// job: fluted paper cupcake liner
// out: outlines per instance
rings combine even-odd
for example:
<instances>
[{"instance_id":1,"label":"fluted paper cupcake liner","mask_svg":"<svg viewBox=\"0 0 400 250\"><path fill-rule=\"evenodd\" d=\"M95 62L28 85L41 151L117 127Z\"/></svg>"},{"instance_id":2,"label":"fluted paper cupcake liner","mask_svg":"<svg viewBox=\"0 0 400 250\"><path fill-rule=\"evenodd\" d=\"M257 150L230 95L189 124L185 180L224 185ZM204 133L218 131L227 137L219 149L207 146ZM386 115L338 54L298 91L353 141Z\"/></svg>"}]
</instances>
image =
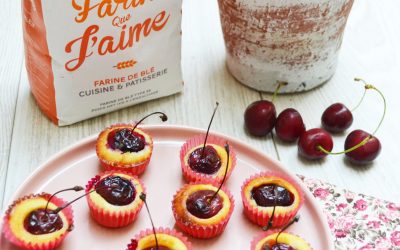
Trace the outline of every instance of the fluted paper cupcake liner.
<instances>
[{"instance_id":1,"label":"fluted paper cupcake liner","mask_svg":"<svg viewBox=\"0 0 400 250\"><path fill-rule=\"evenodd\" d=\"M101 164L103 168L107 171L115 170L120 171L125 171L131 174L136 175L140 175L145 172L146 169L149 164L152 154L153 150L153 142L151 141L149 145L151 150L150 151L150 155L145 159L141 162L138 163L138 162L130 164L120 164L119 162L115 162L105 159L101 156L100 150L98 145L96 145L96 153ZM109 126L100 133L98 139L106 133L109 133L113 128L126 127L133 127L135 124L120 123ZM141 131L147 134L149 134L141 128L137 128Z\"/></svg>"},{"instance_id":2,"label":"fluted paper cupcake liner","mask_svg":"<svg viewBox=\"0 0 400 250\"><path fill-rule=\"evenodd\" d=\"M163 227L155 229L157 235L158 234L165 234L170 235L177 238L186 246L187 250L193 250L191 243L188 240L184 235L177 231L172 229L166 228L161 228ZM128 250L136 250L135 246L134 245L142 239L150 235L153 235L153 229L147 229L140 232L138 233L140 234L135 235L134 239L132 239L130 244L128 244L127 249Z\"/></svg>"},{"instance_id":3,"label":"fluted paper cupcake liner","mask_svg":"<svg viewBox=\"0 0 400 250\"><path fill-rule=\"evenodd\" d=\"M211 183L215 181L221 182L224 176L215 176L215 174L210 175L202 173L197 172L191 169L187 162L185 161L185 157L187 153L194 148L204 144L205 135L198 135L186 141L182 146L180 152L180 158L182 173L184 177L187 182L200 182ZM226 180L229 178L236 165L236 153L233 147L229 144L230 151L229 155L230 155L230 166L227 173ZM219 137L213 135L209 135L207 139L207 145L212 144L218 145L224 148L227 141ZM220 165L222 169L225 169L225 166Z\"/></svg>"},{"instance_id":4,"label":"fluted paper cupcake liner","mask_svg":"<svg viewBox=\"0 0 400 250\"><path fill-rule=\"evenodd\" d=\"M102 207L97 204L91 199L90 195L87 195L86 198L90 211L92 218L98 223L103 226L113 228L117 228L126 226L134 222L138 214L141 210L144 203L141 201L138 206L126 211L111 211ZM125 171L116 171L114 170L105 172L91 179L86 186L86 192L89 192L95 185L95 184L101 180L103 176L109 176L115 174L123 174L128 175L137 180L140 184L145 193L145 188L142 182L138 177L131 174ZM136 193L136 197L141 194Z\"/></svg>"},{"instance_id":5,"label":"fluted paper cupcake liner","mask_svg":"<svg viewBox=\"0 0 400 250\"><path fill-rule=\"evenodd\" d=\"M16 246L21 249L28 250L49 250L54 249L60 245L68 234L73 228L73 211L70 206L63 209L60 213L64 214L67 220L70 227L66 232L53 239L50 241L38 243L36 242L27 242L24 240L17 237L12 231L10 227L10 219L11 213L14 207L23 201L28 200L33 198L42 197L48 200L52 194L42 193L40 194L33 194L25 196L15 201L8 209L5 214L3 226L3 233L6 239ZM51 202L58 207L60 207L66 203L65 201L57 197L53 197Z\"/></svg>"},{"instance_id":6,"label":"fluted paper cupcake liner","mask_svg":"<svg viewBox=\"0 0 400 250\"><path fill-rule=\"evenodd\" d=\"M225 192L229 199L231 204L228 214L222 219L219 223L211 225L199 225L192 222L184 221L177 212L176 206L181 204L175 204L176 198L180 190L184 189L193 184L209 184L218 187L218 185L215 181L213 184L202 182L195 182L197 183L192 183L184 185L179 191L175 194L172 202L173 206L172 206L174 218L175 218L177 227L186 233L196 238L201 238L203 239L212 238L219 235L223 233L230 219L233 212L235 206L233 197L231 193L224 187L220 189Z\"/></svg>"},{"instance_id":7,"label":"fluted paper cupcake liner","mask_svg":"<svg viewBox=\"0 0 400 250\"><path fill-rule=\"evenodd\" d=\"M270 230L260 233L253 238L251 242L251 250L261 250L263 249L258 249L256 248L258 243L265 238L273 234L278 233L281 231L277 229L272 229L274 230ZM302 239L303 239L304 242L306 242L310 249L313 249L310 244L301 237L298 235L291 232L285 232L283 233L288 233L298 237ZM278 241L279 243L279 240Z\"/></svg>"},{"instance_id":8,"label":"fluted paper cupcake liner","mask_svg":"<svg viewBox=\"0 0 400 250\"><path fill-rule=\"evenodd\" d=\"M266 226L271 217L272 211L271 212L260 209L260 207L252 205L247 198L244 189L249 183L255 179L262 177L269 177L273 176L284 180L292 185L297 191L299 195L299 205L295 208L291 210L281 214L275 212L274 217L272 221L272 227L275 228L283 227L285 225L296 215L298 211L301 207L304 201L304 196L301 188L294 179L284 174L275 172L263 172L254 175L247 179L246 179L241 188L241 194L244 211L244 213L249 220L254 223L260 226Z\"/></svg>"}]
</instances>

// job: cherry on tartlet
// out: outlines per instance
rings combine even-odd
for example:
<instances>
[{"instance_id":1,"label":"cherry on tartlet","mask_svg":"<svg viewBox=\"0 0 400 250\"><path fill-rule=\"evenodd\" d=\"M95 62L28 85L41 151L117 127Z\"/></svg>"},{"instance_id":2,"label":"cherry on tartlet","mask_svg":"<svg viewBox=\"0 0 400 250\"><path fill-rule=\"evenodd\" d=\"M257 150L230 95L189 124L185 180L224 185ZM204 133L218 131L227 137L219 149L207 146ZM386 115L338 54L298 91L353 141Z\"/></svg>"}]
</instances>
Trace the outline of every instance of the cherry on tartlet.
<instances>
[{"instance_id":1,"label":"cherry on tartlet","mask_svg":"<svg viewBox=\"0 0 400 250\"><path fill-rule=\"evenodd\" d=\"M139 196L145 189L144 185L138 177L134 176L129 173L121 171L108 171L91 179L86 186L86 193L88 194L86 197L92 218L102 226L116 228L126 226L133 223L144 204Z\"/></svg>"},{"instance_id":2,"label":"cherry on tartlet","mask_svg":"<svg viewBox=\"0 0 400 250\"><path fill-rule=\"evenodd\" d=\"M229 191L224 188L219 189L216 184L204 183L194 183L190 184L187 184L177 191L172 202L172 209L176 221L176 225L183 231L192 236L198 238L211 238L221 234L225 229L234 209L234 200Z\"/></svg>"},{"instance_id":3,"label":"cherry on tartlet","mask_svg":"<svg viewBox=\"0 0 400 250\"><path fill-rule=\"evenodd\" d=\"M184 177L187 182L205 182L210 183L217 182L217 183L221 182L224 177L225 171L225 167L228 161L228 155L224 148L226 141L216 136L209 135L207 139L207 143L205 147L204 146L205 135L198 135L188 140L182 147L180 153L181 168ZM236 155L234 149L230 147L229 161L226 179L228 179L232 172L236 164ZM204 153L203 152L203 146L204 148Z\"/></svg>"},{"instance_id":4,"label":"cherry on tartlet","mask_svg":"<svg viewBox=\"0 0 400 250\"><path fill-rule=\"evenodd\" d=\"M272 230L264 232L254 238L251 243L251 250L267 250L265 249L272 250L312 250L312 247L305 240L298 236L294 234L286 232L279 232L279 230Z\"/></svg>"},{"instance_id":5,"label":"cherry on tartlet","mask_svg":"<svg viewBox=\"0 0 400 250\"><path fill-rule=\"evenodd\" d=\"M73 228L73 213L72 208L68 206L62 209L60 209L66 202L59 198L46 193L42 193L40 194L34 194L23 197L15 201L7 210L4 217L3 233L6 239L7 239L16 246L22 249L31 250L48 250L53 249L60 245L64 239ZM50 202L47 201L51 198Z\"/></svg>"},{"instance_id":6,"label":"cherry on tartlet","mask_svg":"<svg viewBox=\"0 0 400 250\"><path fill-rule=\"evenodd\" d=\"M153 141L150 135L141 129L137 128L133 129L136 124L118 124L108 127L99 134L96 144L96 152L102 166L107 170L121 170L129 172L135 175L139 175L143 173L148 165L153 151Z\"/></svg>"},{"instance_id":7,"label":"cherry on tartlet","mask_svg":"<svg viewBox=\"0 0 400 250\"><path fill-rule=\"evenodd\" d=\"M268 172L264 172L252 176L243 183L241 190L241 195L244 209L244 213L249 220L258 225L263 227L268 226L275 228L284 226L286 224L296 215L304 200L302 192L296 181L289 177L279 173Z\"/></svg>"},{"instance_id":8,"label":"cherry on tartlet","mask_svg":"<svg viewBox=\"0 0 400 250\"><path fill-rule=\"evenodd\" d=\"M158 250L191 250L193 249L191 244L186 237L185 237L180 233L172 229L164 228L159 228L155 230L157 238L158 246ZM143 231L142 231L132 239L130 245L129 243L126 250L156 250L156 244L153 229L148 229Z\"/></svg>"}]
</instances>

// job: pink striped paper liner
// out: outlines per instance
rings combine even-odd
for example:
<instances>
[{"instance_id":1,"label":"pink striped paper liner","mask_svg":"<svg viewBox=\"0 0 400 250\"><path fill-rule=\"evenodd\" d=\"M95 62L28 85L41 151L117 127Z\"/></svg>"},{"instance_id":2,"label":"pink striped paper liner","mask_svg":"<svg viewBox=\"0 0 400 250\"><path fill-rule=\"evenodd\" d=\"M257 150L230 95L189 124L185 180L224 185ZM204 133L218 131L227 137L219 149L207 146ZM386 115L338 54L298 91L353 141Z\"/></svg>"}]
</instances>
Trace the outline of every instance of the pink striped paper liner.
<instances>
[{"instance_id":1,"label":"pink striped paper liner","mask_svg":"<svg viewBox=\"0 0 400 250\"><path fill-rule=\"evenodd\" d=\"M216 182L220 183L224 176L216 176L197 172L191 169L187 162L185 162L185 157L188 152L194 148L200 145L204 144L205 135L201 134L194 137L186 141L182 146L180 152L180 158L182 173L185 179L188 183L193 182L198 182L211 183ZM233 147L229 144L230 154L230 162L231 166L228 170L226 180L228 180L234 169L236 165L236 153ZM224 148L227 141L217 136L209 135L207 139L207 145L212 144L218 145ZM220 165L222 169L225 169L225 166Z\"/></svg>"},{"instance_id":2,"label":"pink striped paper liner","mask_svg":"<svg viewBox=\"0 0 400 250\"><path fill-rule=\"evenodd\" d=\"M52 239L51 241L39 243L35 242L27 242L20 238L11 231L10 224L10 218L13 208L23 201L38 197L42 197L47 200L51 197L52 194L42 193L40 194L32 194L21 198L15 201L8 209L5 214L4 219L3 233L6 239L16 246L22 249L29 250L50 250L55 248L59 246L63 241L73 227L73 211L71 207L67 207L60 212L64 214L67 220L69 225L69 229L67 231L56 238ZM57 197L53 197L50 202L59 207L60 207L66 203L65 201Z\"/></svg>"},{"instance_id":3,"label":"pink striped paper liner","mask_svg":"<svg viewBox=\"0 0 400 250\"><path fill-rule=\"evenodd\" d=\"M113 228L117 228L126 226L134 222L137 216L141 210L143 206L144 202L141 201L138 206L135 207L128 211L111 211L100 206L93 202L89 195L87 195L86 198L90 211L92 218L98 223L103 226ZM140 184L144 193L145 189L143 182L136 176L134 176L127 172L121 171L108 171L96 176L90 180L86 186L85 192L88 192L94 187L96 183L100 181L105 176L110 176L116 174L123 174L128 175L137 180ZM140 194L136 193L137 198Z\"/></svg>"},{"instance_id":4,"label":"pink striped paper liner","mask_svg":"<svg viewBox=\"0 0 400 250\"><path fill-rule=\"evenodd\" d=\"M266 226L271 216L272 212L267 212L260 209L260 207L252 205L247 198L244 192L245 187L252 181L258 178L269 177L273 176L284 180L292 185L298 192L300 201L298 207L287 212L283 214L274 213L274 215L272 227L277 228L281 227L285 225L296 215L298 211L301 207L304 201L304 195L300 187L294 179L284 174L275 172L263 172L254 175L247 179L246 179L241 188L241 193L242 201L244 209L244 213L249 220L254 223L260 226Z\"/></svg>"}]
</instances>

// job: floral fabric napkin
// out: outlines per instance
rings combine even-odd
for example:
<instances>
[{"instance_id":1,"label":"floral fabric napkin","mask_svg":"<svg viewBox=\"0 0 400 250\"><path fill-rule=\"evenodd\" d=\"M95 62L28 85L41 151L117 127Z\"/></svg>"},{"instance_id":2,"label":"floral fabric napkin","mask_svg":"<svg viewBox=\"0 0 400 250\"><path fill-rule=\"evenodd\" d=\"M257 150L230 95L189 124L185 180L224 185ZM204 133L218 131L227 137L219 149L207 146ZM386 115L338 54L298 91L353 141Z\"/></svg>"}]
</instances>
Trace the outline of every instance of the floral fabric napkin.
<instances>
[{"instance_id":1,"label":"floral fabric napkin","mask_svg":"<svg viewBox=\"0 0 400 250\"><path fill-rule=\"evenodd\" d=\"M329 226L332 232L336 250L351 249L359 250L372 249L383 250L396 249L400 250L400 204L396 204L368 196L341 189L331 184L318 180L305 177L299 175L299 177L314 195L321 205L328 219Z\"/></svg>"}]
</instances>

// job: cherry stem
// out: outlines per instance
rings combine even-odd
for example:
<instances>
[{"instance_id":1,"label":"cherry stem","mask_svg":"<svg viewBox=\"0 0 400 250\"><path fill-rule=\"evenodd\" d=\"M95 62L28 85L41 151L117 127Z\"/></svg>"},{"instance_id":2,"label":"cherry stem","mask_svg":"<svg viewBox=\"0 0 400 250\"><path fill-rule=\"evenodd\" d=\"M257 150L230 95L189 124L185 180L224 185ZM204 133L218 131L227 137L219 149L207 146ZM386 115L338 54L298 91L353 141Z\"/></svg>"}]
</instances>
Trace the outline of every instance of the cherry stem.
<instances>
[{"instance_id":1,"label":"cherry stem","mask_svg":"<svg viewBox=\"0 0 400 250\"><path fill-rule=\"evenodd\" d=\"M271 102L274 103L275 100L282 86L286 86L288 83L289 82L277 81L278 85L275 90L273 95L272 98Z\"/></svg>"},{"instance_id":2,"label":"cherry stem","mask_svg":"<svg viewBox=\"0 0 400 250\"><path fill-rule=\"evenodd\" d=\"M353 80L357 81L361 81L365 86L364 85L365 91L366 91L370 89L375 90L381 97L384 103L384 108L382 116L378 125L374 131L371 135L366 137L366 138L356 145L346 150L339 152L330 152L322 147L323 146L319 145L316 148L326 154L335 155L345 154L353 151L363 146L364 145L374 136L381 126L383 122L384 118L386 114L387 105L386 100L382 92L373 85L369 84L364 80L360 78L356 78ZM356 109L359 105L359 103L356 107Z\"/></svg>"},{"instance_id":3,"label":"cherry stem","mask_svg":"<svg viewBox=\"0 0 400 250\"><path fill-rule=\"evenodd\" d=\"M210 204L214 198L215 198L222 187L226 179L227 174L229 165L230 154L230 150L229 145L226 141L225 148L225 150L227 154L227 161L223 178L217 190L213 195L209 201Z\"/></svg>"},{"instance_id":4,"label":"cherry stem","mask_svg":"<svg viewBox=\"0 0 400 250\"><path fill-rule=\"evenodd\" d=\"M201 158L204 158L204 155L206 144L208 137L210 128L215 115L218 107L220 103L216 102L216 106L215 107L210 121L207 129L206 135L203 146L202 151Z\"/></svg>"},{"instance_id":5,"label":"cherry stem","mask_svg":"<svg viewBox=\"0 0 400 250\"><path fill-rule=\"evenodd\" d=\"M137 127L137 126L147 118L153 115L160 114L160 117L163 122L167 121L168 120L168 116L165 113L161 112L154 112L152 113L148 115L147 115L137 122L132 130L133 132Z\"/></svg>"},{"instance_id":6,"label":"cherry stem","mask_svg":"<svg viewBox=\"0 0 400 250\"><path fill-rule=\"evenodd\" d=\"M274 204L273 210L271 216L268 221L267 225L263 227L264 232L265 231L268 231L271 227L272 229L273 223L273 221L274 217L277 204L277 196L275 193Z\"/></svg>"},{"instance_id":7,"label":"cherry stem","mask_svg":"<svg viewBox=\"0 0 400 250\"><path fill-rule=\"evenodd\" d=\"M72 188L69 188L58 191L51 195L47 201L45 208L45 213L48 214L48 206L52 198L58 194L63 192L70 191L74 191L78 192L79 191L84 190L84 188L80 186L76 186Z\"/></svg>"},{"instance_id":8,"label":"cherry stem","mask_svg":"<svg viewBox=\"0 0 400 250\"><path fill-rule=\"evenodd\" d=\"M278 239L281 233L287 229L292 225L300 220L300 215L296 215L292 220L279 231L275 239L276 244L278 244Z\"/></svg>"},{"instance_id":9,"label":"cherry stem","mask_svg":"<svg viewBox=\"0 0 400 250\"><path fill-rule=\"evenodd\" d=\"M357 104L356 106L351 109L351 112L353 112L360 106L364 99L366 95L367 90L368 89L364 88L364 92L361 98Z\"/></svg>"},{"instance_id":10,"label":"cherry stem","mask_svg":"<svg viewBox=\"0 0 400 250\"><path fill-rule=\"evenodd\" d=\"M64 209L69 206L73 203L82 198L90 194L95 191L99 191L97 190L108 188L107 186L105 187L94 188L93 190L92 190L88 192L87 192L84 194L69 202L61 206L54 210L54 211L56 214L63 210ZM83 190L83 189L84 188L78 186L79 188L83 188L81 190Z\"/></svg>"},{"instance_id":11,"label":"cherry stem","mask_svg":"<svg viewBox=\"0 0 400 250\"><path fill-rule=\"evenodd\" d=\"M151 215L148 205L146 200L147 196L145 193L141 193L139 197L140 197L140 198L144 203L146 207L146 209L148 213L152 227L154 236L155 237L156 249L157 250L159 249L158 241L155 228Z\"/></svg>"}]
</instances>

